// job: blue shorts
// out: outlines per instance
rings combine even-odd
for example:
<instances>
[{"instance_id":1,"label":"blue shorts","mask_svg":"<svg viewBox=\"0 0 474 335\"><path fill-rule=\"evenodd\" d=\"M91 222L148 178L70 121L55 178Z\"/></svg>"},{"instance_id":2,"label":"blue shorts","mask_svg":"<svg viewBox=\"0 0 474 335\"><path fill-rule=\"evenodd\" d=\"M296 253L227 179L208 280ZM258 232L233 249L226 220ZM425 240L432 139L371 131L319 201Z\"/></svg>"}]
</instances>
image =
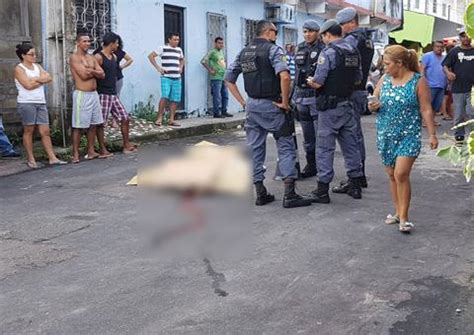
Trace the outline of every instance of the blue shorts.
<instances>
[{"instance_id":1,"label":"blue shorts","mask_svg":"<svg viewBox=\"0 0 474 335\"><path fill-rule=\"evenodd\" d=\"M161 77L161 94L162 98L166 99L173 102L180 102L181 100L181 94L182 88L181 79L179 78L175 79L166 77Z\"/></svg>"}]
</instances>

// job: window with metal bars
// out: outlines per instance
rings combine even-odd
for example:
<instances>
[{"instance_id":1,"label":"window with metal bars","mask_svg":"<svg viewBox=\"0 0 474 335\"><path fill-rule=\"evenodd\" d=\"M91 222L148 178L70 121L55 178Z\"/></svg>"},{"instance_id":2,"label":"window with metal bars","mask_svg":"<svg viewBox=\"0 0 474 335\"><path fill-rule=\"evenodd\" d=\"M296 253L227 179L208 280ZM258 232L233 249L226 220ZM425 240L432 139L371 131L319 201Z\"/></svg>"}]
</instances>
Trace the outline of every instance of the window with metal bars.
<instances>
[{"instance_id":1,"label":"window with metal bars","mask_svg":"<svg viewBox=\"0 0 474 335\"><path fill-rule=\"evenodd\" d=\"M111 23L110 0L74 0L74 8L73 8L76 31L77 33L81 32L85 32L89 33L92 39L91 48L95 49L99 47L103 35L111 30Z\"/></svg>"},{"instance_id":2,"label":"window with metal bars","mask_svg":"<svg viewBox=\"0 0 474 335\"><path fill-rule=\"evenodd\" d=\"M256 20L244 19L244 28L243 26L244 32L244 46L246 46L256 37L256 29L258 21Z\"/></svg>"},{"instance_id":3,"label":"window with metal bars","mask_svg":"<svg viewBox=\"0 0 474 335\"><path fill-rule=\"evenodd\" d=\"M297 29L289 27L283 27L283 45L291 44L292 45L296 46L297 44Z\"/></svg>"}]
</instances>

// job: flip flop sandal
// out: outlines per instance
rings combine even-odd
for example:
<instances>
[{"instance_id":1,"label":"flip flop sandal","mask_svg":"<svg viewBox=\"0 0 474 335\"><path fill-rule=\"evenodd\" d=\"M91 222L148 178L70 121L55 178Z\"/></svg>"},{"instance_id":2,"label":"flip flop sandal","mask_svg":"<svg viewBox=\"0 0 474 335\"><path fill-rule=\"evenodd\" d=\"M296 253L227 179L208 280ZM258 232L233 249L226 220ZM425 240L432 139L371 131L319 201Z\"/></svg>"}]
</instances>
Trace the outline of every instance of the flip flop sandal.
<instances>
[{"instance_id":1,"label":"flip flop sandal","mask_svg":"<svg viewBox=\"0 0 474 335\"><path fill-rule=\"evenodd\" d=\"M26 164L30 169L38 169L38 166L36 162L27 161Z\"/></svg>"},{"instance_id":2,"label":"flip flop sandal","mask_svg":"<svg viewBox=\"0 0 474 335\"><path fill-rule=\"evenodd\" d=\"M159 127L163 126L162 125L162 123L160 122L154 122L155 125Z\"/></svg>"},{"instance_id":3,"label":"flip flop sandal","mask_svg":"<svg viewBox=\"0 0 474 335\"><path fill-rule=\"evenodd\" d=\"M84 157L84 158L88 160L92 160L100 157L100 155L89 156L87 153Z\"/></svg>"},{"instance_id":4,"label":"flip flop sandal","mask_svg":"<svg viewBox=\"0 0 474 335\"><path fill-rule=\"evenodd\" d=\"M138 151L136 147L132 147L131 149L124 149L123 152L125 154L129 154L134 153Z\"/></svg>"},{"instance_id":5,"label":"flip flop sandal","mask_svg":"<svg viewBox=\"0 0 474 335\"><path fill-rule=\"evenodd\" d=\"M398 224L400 223L400 219L399 219L398 215L394 215L388 214L385 220L385 224L389 225L394 224Z\"/></svg>"},{"instance_id":6,"label":"flip flop sandal","mask_svg":"<svg viewBox=\"0 0 474 335\"><path fill-rule=\"evenodd\" d=\"M180 127L181 125L175 122L172 122L167 125L169 126L176 127Z\"/></svg>"},{"instance_id":7,"label":"flip flop sandal","mask_svg":"<svg viewBox=\"0 0 474 335\"><path fill-rule=\"evenodd\" d=\"M400 222L399 227L400 232L405 233L410 233L414 228L414 224L410 222Z\"/></svg>"},{"instance_id":8,"label":"flip flop sandal","mask_svg":"<svg viewBox=\"0 0 474 335\"><path fill-rule=\"evenodd\" d=\"M109 153L107 154L102 154L97 157L100 159L104 159L109 158L115 155L113 153Z\"/></svg>"},{"instance_id":9,"label":"flip flop sandal","mask_svg":"<svg viewBox=\"0 0 474 335\"><path fill-rule=\"evenodd\" d=\"M59 160L56 161L48 164L50 165L48 166L54 166L65 165L69 164L65 161Z\"/></svg>"},{"instance_id":10,"label":"flip flop sandal","mask_svg":"<svg viewBox=\"0 0 474 335\"><path fill-rule=\"evenodd\" d=\"M72 164L76 164L80 163L80 160L78 159L72 159L71 162Z\"/></svg>"}]
</instances>

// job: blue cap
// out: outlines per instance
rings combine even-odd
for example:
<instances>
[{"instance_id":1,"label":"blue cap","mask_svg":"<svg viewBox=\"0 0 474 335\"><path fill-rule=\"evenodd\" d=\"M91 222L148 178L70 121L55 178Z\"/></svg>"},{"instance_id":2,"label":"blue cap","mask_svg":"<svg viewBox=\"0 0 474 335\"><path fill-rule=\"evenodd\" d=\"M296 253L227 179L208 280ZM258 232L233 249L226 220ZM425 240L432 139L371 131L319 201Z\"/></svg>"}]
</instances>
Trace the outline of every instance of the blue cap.
<instances>
[{"instance_id":1,"label":"blue cap","mask_svg":"<svg viewBox=\"0 0 474 335\"><path fill-rule=\"evenodd\" d=\"M357 11L352 7L347 7L337 12L335 18L341 25L351 21L356 17L357 13Z\"/></svg>"},{"instance_id":2,"label":"blue cap","mask_svg":"<svg viewBox=\"0 0 474 335\"><path fill-rule=\"evenodd\" d=\"M314 31L319 31L320 29L320 27L317 21L313 20L305 20L303 24L303 29L306 29Z\"/></svg>"},{"instance_id":3,"label":"blue cap","mask_svg":"<svg viewBox=\"0 0 474 335\"><path fill-rule=\"evenodd\" d=\"M320 34L322 34L329 30L331 28L340 24L339 23L337 20L333 19L328 19L330 20L325 21L321 27L320 30Z\"/></svg>"}]
</instances>

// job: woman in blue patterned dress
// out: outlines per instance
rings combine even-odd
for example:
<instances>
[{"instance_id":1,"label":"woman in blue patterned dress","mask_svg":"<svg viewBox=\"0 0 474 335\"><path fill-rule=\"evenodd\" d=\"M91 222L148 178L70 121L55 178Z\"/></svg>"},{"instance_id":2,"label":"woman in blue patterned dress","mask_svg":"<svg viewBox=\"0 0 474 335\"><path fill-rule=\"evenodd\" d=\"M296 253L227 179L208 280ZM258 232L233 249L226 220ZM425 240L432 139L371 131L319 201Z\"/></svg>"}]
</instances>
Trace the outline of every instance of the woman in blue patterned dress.
<instances>
[{"instance_id":1,"label":"woman in blue patterned dress","mask_svg":"<svg viewBox=\"0 0 474 335\"><path fill-rule=\"evenodd\" d=\"M421 150L421 117L427 125L431 149L437 148L438 142L436 135L436 129L434 125L434 115L431 105L430 89L425 78L420 75L418 58L416 52L398 45L394 45L385 49L383 58L385 74L378 83L374 93L375 99L369 103L369 110L374 111L379 111L376 122L377 134L377 147L386 171L389 177L392 199L395 209L395 213L388 216L385 222L389 224L398 224L401 232L410 232L414 225L408 221L408 212L411 196L410 173L414 162Z\"/></svg>"}]
</instances>

